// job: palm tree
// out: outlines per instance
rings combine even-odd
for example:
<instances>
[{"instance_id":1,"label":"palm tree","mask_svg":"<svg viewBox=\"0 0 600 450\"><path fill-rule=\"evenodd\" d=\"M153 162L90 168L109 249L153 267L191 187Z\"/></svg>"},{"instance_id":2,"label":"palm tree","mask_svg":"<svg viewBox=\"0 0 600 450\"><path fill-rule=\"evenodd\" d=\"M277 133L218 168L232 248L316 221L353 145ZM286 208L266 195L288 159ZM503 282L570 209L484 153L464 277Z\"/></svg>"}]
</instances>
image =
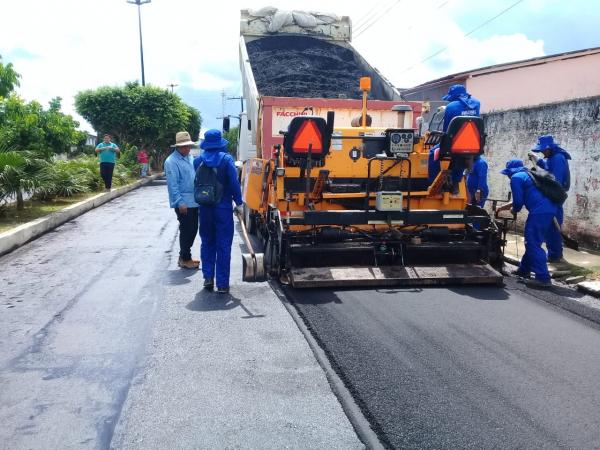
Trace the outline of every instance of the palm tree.
<instances>
[{"instance_id":1,"label":"palm tree","mask_svg":"<svg viewBox=\"0 0 600 450\"><path fill-rule=\"evenodd\" d=\"M0 203L7 203L9 199L16 198L18 211L24 209L24 193L33 194L36 189L42 189L50 180L49 162L42 159L36 158L32 152L24 151L0 151Z\"/></svg>"}]
</instances>

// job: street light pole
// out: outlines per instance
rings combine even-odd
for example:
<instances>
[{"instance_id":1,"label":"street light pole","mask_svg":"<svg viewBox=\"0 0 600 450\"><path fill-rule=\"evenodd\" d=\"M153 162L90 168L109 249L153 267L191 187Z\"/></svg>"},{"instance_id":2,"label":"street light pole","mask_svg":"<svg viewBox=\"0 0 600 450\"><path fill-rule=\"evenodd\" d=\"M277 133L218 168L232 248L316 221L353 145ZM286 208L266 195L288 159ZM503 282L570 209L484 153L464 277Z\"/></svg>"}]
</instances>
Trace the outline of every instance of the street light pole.
<instances>
[{"instance_id":1,"label":"street light pole","mask_svg":"<svg viewBox=\"0 0 600 450\"><path fill-rule=\"evenodd\" d=\"M152 2L150 0L127 0L127 3L133 4L137 5L138 9L139 36L140 44L141 71L141 78L142 86L145 86L145 76L144 67L143 48L142 37L141 14L141 5Z\"/></svg>"}]
</instances>

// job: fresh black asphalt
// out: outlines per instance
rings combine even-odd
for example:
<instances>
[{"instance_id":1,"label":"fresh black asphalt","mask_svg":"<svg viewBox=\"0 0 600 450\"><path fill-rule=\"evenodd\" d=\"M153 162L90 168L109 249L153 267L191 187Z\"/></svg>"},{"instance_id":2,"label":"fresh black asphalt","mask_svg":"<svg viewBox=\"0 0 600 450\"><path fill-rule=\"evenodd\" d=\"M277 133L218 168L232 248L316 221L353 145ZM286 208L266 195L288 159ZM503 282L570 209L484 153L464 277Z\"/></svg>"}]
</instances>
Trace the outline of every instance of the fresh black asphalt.
<instances>
[{"instance_id":1,"label":"fresh black asphalt","mask_svg":"<svg viewBox=\"0 0 600 450\"><path fill-rule=\"evenodd\" d=\"M335 369L344 381L384 444L392 448L422 449L553 448L600 449L600 391L598 387L600 372L600 331L597 326L540 300L542 295L579 295L570 290L556 288L554 294L526 290L521 284L508 279L506 287L465 287L410 289L296 290L286 287L284 291L328 355Z\"/></svg>"}]
</instances>

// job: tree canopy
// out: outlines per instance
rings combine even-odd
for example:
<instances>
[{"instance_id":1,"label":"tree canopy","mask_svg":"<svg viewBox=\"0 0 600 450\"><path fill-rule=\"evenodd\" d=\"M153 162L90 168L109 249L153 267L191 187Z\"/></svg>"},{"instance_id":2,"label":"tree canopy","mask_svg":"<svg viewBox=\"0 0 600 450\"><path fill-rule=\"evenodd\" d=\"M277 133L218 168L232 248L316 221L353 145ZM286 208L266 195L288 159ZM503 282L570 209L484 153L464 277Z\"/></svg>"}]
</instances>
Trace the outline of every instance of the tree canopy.
<instances>
[{"instance_id":1,"label":"tree canopy","mask_svg":"<svg viewBox=\"0 0 600 450\"><path fill-rule=\"evenodd\" d=\"M69 153L71 146L82 145L86 138L86 133L76 129L80 124L69 115L61 113L61 100L59 96L49 101L49 107L46 111L38 101L26 102L14 93L5 98L0 100L0 149L15 151L33 151L39 156L49 160L54 154Z\"/></svg>"},{"instance_id":2,"label":"tree canopy","mask_svg":"<svg viewBox=\"0 0 600 450\"><path fill-rule=\"evenodd\" d=\"M136 81L121 87L104 87L94 90L89 90L78 93L75 99L75 105L78 113L88 121L99 132L113 134L118 142L152 150L167 151L168 147L173 143L176 132L186 130L191 134L193 140L197 140L201 124L201 117L199 111L185 104L178 95L161 88L150 86L140 86Z\"/></svg>"},{"instance_id":3,"label":"tree canopy","mask_svg":"<svg viewBox=\"0 0 600 450\"><path fill-rule=\"evenodd\" d=\"M228 152L237 160L238 141L239 131L239 127L233 127L228 131L224 133L224 138L229 141L228 148Z\"/></svg>"},{"instance_id":4,"label":"tree canopy","mask_svg":"<svg viewBox=\"0 0 600 450\"><path fill-rule=\"evenodd\" d=\"M0 98L7 97L14 89L20 85L19 80L21 77L14 69L12 63L9 63L5 65L2 62L2 57L0 54Z\"/></svg>"}]
</instances>

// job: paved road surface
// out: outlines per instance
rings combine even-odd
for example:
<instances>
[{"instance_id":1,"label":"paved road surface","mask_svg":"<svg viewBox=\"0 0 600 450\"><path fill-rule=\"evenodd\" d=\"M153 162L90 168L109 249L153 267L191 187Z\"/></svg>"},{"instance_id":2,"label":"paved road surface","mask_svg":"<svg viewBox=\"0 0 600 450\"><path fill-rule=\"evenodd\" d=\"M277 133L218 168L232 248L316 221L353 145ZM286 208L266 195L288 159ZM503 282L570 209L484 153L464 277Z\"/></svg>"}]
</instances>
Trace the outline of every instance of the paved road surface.
<instances>
[{"instance_id":1,"label":"paved road surface","mask_svg":"<svg viewBox=\"0 0 600 450\"><path fill-rule=\"evenodd\" d=\"M326 448L353 449L362 447L297 326L266 283L251 285L241 283L239 239L235 239L231 296L219 296L201 290L201 273L177 269L176 218L167 207L166 186L159 182L138 189L88 213L0 259L0 449L122 449L211 448Z\"/></svg>"},{"instance_id":2,"label":"paved road surface","mask_svg":"<svg viewBox=\"0 0 600 450\"><path fill-rule=\"evenodd\" d=\"M559 448L582 449L600 448L600 332L597 326L535 298L544 294L538 291L524 291L523 286L510 280L506 288L474 287L392 290L285 290L316 336L384 442L396 448L429 449L454 448ZM566 290L557 290L558 295L579 295Z\"/></svg>"}]
</instances>

